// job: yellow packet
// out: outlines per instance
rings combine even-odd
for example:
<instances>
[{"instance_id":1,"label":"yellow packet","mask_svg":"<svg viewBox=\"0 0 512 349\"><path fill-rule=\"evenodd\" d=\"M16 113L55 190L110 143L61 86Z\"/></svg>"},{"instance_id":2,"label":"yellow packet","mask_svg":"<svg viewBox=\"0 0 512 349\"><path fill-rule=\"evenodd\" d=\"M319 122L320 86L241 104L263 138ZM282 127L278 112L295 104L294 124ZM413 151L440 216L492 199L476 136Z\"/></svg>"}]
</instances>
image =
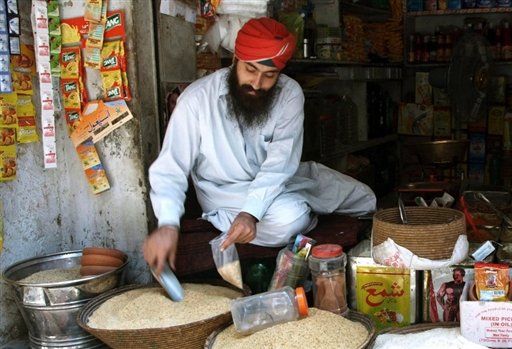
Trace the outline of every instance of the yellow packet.
<instances>
[{"instance_id":1,"label":"yellow packet","mask_svg":"<svg viewBox=\"0 0 512 349\"><path fill-rule=\"evenodd\" d=\"M33 90L32 77L30 73L26 73L14 71L11 72L12 78L12 82L14 91L18 94L22 94L31 95L33 94Z\"/></svg>"},{"instance_id":2,"label":"yellow packet","mask_svg":"<svg viewBox=\"0 0 512 349\"><path fill-rule=\"evenodd\" d=\"M81 100L80 87L79 89L80 83L75 79L67 80L61 79L61 93L63 101L63 105L65 109L81 109Z\"/></svg>"},{"instance_id":3,"label":"yellow packet","mask_svg":"<svg viewBox=\"0 0 512 349\"><path fill-rule=\"evenodd\" d=\"M7 146L0 145L0 162L1 168L0 177L0 181L5 181L14 180L16 177L16 144L14 144ZM0 129L0 133L3 131Z\"/></svg>"},{"instance_id":4,"label":"yellow packet","mask_svg":"<svg viewBox=\"0 0 512 349\"><path fill-rule=\"evenodd\" d=\"M509 269L508 264L478 262L476 262L474 267L477 296L480 301L508 301L508 296L510 284Z\"/></svg>"},{"instance_id":5,"label":"yellow packet","mask_svg":"<svg viewBox=\"0 0 512 349\"><path fill-rule=\"evenodd\" d=\"M7 94L0 94L0 126L17 127L17 116L16 111L17 97L17 93L11 93Z\"/></svg>"},{"instance_id":6,"label":"yellow packet","mask_svg":"<svg viewBox=\"0 0 512 349\"><path fill-rule=\"evenodd\" d=\"M92 139L88 139L76 147L76 150L80 160L84 169L84 170L101 164L101 162L95 146Z\"/></svg>"},{"instance_id":7,"label":"yellow packet","mask_svg":"<svg viewBox=\"0 0 512 349\"><path fill-rule=\"evenodd\" d=\"M63 47L60 55L61 77L63 79L78 79L80 76L81 52L79 47Z\"/></svg>"},{"instance_id":8,"label":"yellow packet","mask_svg":"<svg viewBox=\"0 0 512 349\"><path fill-rule=\"evenodd\" d=\"M36 122L35 118L36 114L36 110L30 95L18 95L18 101L17 99L16 109L18 120L18 126L17 139L18 143L31 143L40 141L37 132Z\"/></svg>"},{"instance_id":9,"label":"yellow packet","mask_svg":"<svg viewBox=\"0 0 512 349\"><path fill-rule=\"evenodd\" d=\"M110 185L107 176L106 172L102 164L97 165L92 167L85 170L85 173L90 186L92 189L94 194L98 194L102 192L110 189Z\"/></svg>"},{"instance_id":10,"label":"yellow packet","mask_svg":"<svg viewBox=\"0 0 512 349\"><path fill-rule=\"evenodd\" d=\"M385 329L391 327L399 327L411 324L411 313L410 270L406 269L380 266L358 266L356 270L356 289L357 309L371 317L379 330Z\"/></svg>"},{"instance_id":11,"label":"yellow packet","mask_svg":"<svg viewBox=\"0 0 512 349\"><path fill-rule=\"evenodd\" d=\"M113 70L109 71L105 71L101 72L102 83L104 92L105 100L110 100L121 99L125 97L123 85L123 79L121 70Z\"/></svg>"}]
</instances>

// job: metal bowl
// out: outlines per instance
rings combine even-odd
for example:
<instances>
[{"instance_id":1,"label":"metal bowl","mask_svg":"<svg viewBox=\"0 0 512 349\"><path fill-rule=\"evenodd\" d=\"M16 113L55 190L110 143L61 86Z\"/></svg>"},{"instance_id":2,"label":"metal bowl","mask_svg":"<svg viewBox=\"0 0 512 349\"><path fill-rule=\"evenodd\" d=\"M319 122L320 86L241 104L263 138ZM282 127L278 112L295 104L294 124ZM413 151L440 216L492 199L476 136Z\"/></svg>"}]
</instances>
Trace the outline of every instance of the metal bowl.
<instances>
[{"instance_id":1,"label":"metal bowl","mask_svg":"<svg viewBox=\"0 0 512 349\"><path fill-rule=\"evenodd\" d=\"M82 250L58 253L27 259L14 264L6 269L3 274L3 278L15 291L15 300L28 328L31 348L58 348L65 347L77 349L82 348L99 348L105 346L98 339L84 331L76 322L76 317L83 306L95 296L124 284L124 272L128 262L128 256L124 260L123 265L110 272L98 275L89 276L67 281L42 283L25 283L23 279L39 271L79 267Z\"/></svg>"},{"instance_id":2,"label":"metal bowl","mask_svg":"<svg viewBox=\"0 0 512 349\"><path fill-rule=\"evenodd\" d=\"M441 141L437 141L418 143L413 145L415 151L421 164L426 165L443 165L456 164L465 160L469 142L466 140L443 140Z\"/></svg>"}]
</instances>

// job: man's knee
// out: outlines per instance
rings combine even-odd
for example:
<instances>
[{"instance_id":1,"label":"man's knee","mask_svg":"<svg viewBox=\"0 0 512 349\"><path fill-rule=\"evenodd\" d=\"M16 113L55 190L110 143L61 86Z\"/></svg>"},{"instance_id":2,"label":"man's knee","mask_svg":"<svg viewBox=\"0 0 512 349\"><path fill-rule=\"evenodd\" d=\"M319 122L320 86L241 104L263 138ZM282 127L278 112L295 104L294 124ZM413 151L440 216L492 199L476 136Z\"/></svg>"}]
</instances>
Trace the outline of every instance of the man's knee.
<instances>
[{"instance_id":1,"label":"man's knee","mask_svg":"<svg viewBox=\"0 0 512 349\"><path fill-rule=\"evenodd\" d=\"M281 211L280 214L270 216L266 216L257 224L257 236L253 243L258 245L269 246L283 246L289 243L293 237L300 233L304 234L313 228L316 221L316 217L312 213L308 205L304 203L304 206L294 204Z\"/></svg>"}]
</instances>

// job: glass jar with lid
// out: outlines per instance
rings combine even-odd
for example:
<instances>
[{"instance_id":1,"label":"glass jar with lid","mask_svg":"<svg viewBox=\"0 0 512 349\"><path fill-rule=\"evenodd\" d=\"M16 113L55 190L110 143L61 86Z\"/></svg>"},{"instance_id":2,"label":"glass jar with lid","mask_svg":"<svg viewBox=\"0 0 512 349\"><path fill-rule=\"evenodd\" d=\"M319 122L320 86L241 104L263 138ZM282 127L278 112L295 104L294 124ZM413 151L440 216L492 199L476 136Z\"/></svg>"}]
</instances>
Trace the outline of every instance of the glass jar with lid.
<instances>
[{"instance_id":1,"label":"glass jar with lid","mask_svg":"<svg viewBox=\"0 0 512 349\"><path fill-rule=\"evenodd\" d=\"M342 246L335 244L322 244L313 247L311 256L309 258L309 265L311 272L313 284L313 292L314 306L318 308L336 313L344 316L348 314L348 308L346 296L346 280L345 271L347 259L346 255L343 251Z\"/></svg>"}]
</instances>

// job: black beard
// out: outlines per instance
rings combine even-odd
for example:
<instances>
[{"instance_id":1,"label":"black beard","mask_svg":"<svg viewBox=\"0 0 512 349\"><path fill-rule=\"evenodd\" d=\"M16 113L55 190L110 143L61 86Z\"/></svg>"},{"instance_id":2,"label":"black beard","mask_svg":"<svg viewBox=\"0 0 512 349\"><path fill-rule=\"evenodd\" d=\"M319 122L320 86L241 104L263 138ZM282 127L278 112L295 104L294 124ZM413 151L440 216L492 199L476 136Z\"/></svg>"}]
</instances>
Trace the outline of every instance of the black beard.
<instances>
[{"instance_id":1,"label":"black beard","mask_svg":"<svg viewBox=\"0 0 512 349\"><path fill-rule=\"evenodd\" d=\"M241 126L249 128L261 126L268 120L270 114L269 111L278 92L277 83L268 90L255 90L249 85L240 85L236 71L236 64L231 67L228 77L229 96L228 103L230 110L230 114L239 122ZM254 95L248 92L254 92Z\"/></svg>"}]
</instances>

